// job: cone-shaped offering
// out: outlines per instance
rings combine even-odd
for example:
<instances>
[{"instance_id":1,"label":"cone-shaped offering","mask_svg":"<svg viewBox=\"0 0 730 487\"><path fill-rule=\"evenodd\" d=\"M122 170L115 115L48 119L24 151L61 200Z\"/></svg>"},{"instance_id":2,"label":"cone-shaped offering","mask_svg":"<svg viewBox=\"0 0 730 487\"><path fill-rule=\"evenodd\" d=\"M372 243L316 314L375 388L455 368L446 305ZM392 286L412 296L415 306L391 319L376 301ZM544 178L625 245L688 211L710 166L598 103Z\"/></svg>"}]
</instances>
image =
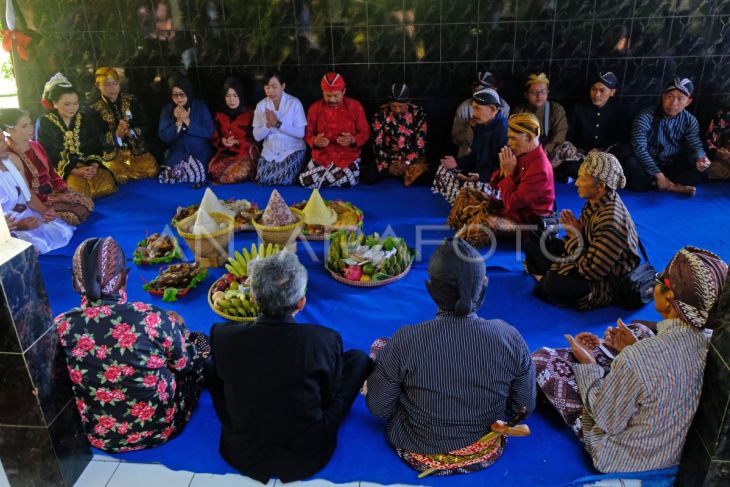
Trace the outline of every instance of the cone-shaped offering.
<instances>
[{"instance_id":1,"label":"cone-shaped offering","mask_svg":"<svg viewBox=\"0 0 730 487\"><path fill-rule=\"evenodd\" d=\"M266 226L279 227L290 225L295 223L298 221L296 216L291 211L286 203L277 190L273 190L266 208L261 218L261 223Z\"/></svg>"},{"instance_id":2,"label":"cone-shaped offering","mask_svg":"<svg viewBox=\"0 0 730 487\"><path fill-rule=\"evenodd\" d=\"M309 225L333 225L337 220L338 214L326 205L318 190L315 187L306 205L303 210L304 216L304 222Z\"/></svg>"},{"instance_id":3,"label":"cone-shaped offering","mask_svg":"<svg viewBox=\"0 0 730 487\"><path fill-rule=\"evenodd\" d=\"M195 221L190 233L197 235L208 235L220 230L220 226L210 215L207 211L199 210L196 217Z\"/></svg>"},{"instance_id":4,"label":"cone-shaped offering","mask_svg":"<svg viewBox=\"0 0 730 487\"><path fill-rule=\"evenodd\" d=\"M199 207L199 211L204 211L210 214L215 213L221 213L233 217L235 216L235 213L223 205L215 194L210 188L206 188L204 195L202 199Z\"/></svg>"}]
</instances>

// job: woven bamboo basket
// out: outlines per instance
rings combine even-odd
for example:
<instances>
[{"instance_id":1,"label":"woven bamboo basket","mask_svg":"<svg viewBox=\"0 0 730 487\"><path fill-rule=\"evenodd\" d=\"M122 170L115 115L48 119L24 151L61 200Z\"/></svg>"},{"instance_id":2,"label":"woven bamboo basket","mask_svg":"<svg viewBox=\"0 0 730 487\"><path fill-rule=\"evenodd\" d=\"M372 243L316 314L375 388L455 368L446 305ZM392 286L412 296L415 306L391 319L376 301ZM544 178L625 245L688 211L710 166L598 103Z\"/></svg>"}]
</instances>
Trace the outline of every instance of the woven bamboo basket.
<instances>
[{"instance_id":1,"label":"woven bamboo basket","mask_svg":"<svg viewBox=\"0 0 730 487\"><path fill-rule=\"evenodd\" d=\"M302 227L303 214L300 210L293 208L289 208L298 220L296 223L285 226L267 226L260 223L255 220L251 220L260 238L266 244L270 243L279 245L283 248L288 246L291 249L296 250L296 239L299 235Z\"/></svg>"},{"instance_id":2,"label":"woven bamboo basket","mask_svg":"<svg viewBox=\"0 0 730 487\"><path fill-rule=\"evenodd\" d=\"M226 225L223 228L210 234L204 234L200 235L189 233L186 230L195 222L196 214L182 220L177 224L176 228L179 234L185 241L194 254L195 260L206 267L219 267L225 264L229 257L228 252L229 243L233 235L234 221L233 217L220 213L214 212L209 215L217 223Z\"/></svg>"},{"instance_id":3,"label":"woven bamboo basket","mask_svg":"<svg viewBox=\"0 0 730 487\"><path fill-rule=\"evenodd\" d=\"M213 305L212 298L213 292L216 285L217 281L210 286L208 293L208 303L210 307L215 313L224 318L230 321L249 323L253 322L258 318L254 317L243 317L230 315L218 309Z\"/></svg>"},{"instance_id":4,"label":"woven bamboo basket","mask_svg":"<svg viewBox=\"0 0 730 487\"><path fill-rule=\"evenodd\" d=\"M327 269L332 277L339 282L356 287L380 287L398 281L407 275L412 267L413 259L411 259L411 262L404 271L397 275L387 279L376 281L361 282L347 279L340 274L332 270L326 266Z\"/></svg>"},{"instance_id":5,"label":"woven bamboo basket","mask_svg":"<svg viewBox=\"0 0 730 487\"><path fill-rule=\"evenodd\" d=\"M347 203L355 212L359 216L359 221L354 225L339 225L336 223L332 225L328 225L324 226L324 232L321 234L307 234L304 225L301 236L302 239L310 241L323 241L327 239L329 234L340 230L353 231L362 230L363 222L364 218L363 213L357 206Z\"/></svg>"}]
</instances>

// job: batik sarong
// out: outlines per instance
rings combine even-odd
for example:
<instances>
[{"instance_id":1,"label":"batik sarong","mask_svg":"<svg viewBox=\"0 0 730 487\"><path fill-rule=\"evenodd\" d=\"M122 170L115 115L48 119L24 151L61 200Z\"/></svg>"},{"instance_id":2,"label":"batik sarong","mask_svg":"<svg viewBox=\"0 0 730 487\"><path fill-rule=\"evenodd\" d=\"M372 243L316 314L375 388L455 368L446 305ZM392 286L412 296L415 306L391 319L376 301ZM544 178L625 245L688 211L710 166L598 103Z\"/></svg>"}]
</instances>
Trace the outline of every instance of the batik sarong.
<instances>
[{"instance_id":1,"label":"batik sarong","mask_svg":"<svg viewBox=\"0 0 730 487\"><path fill-rule=\"evenodd\" d=\"M462 188L474 188L489 195L497 195L499 192L492 188L488 182L476 181L468 181L460 179L456 176L461 173L446 169L440 165L434 177L431 189L433 193L441 194L452 206Z\"/></svg>"},{"instance_id":2,"label":"batik sarong","mask_svg":"<svg viewBox=\"0 0 730 487\"><path fill-rule=\"evenodd\" d=\"M484 442L478 441L466 447L444 454L419 454L396 448L397 455L409 466L419 472L432 468L437 469L430 475L441 476L475 472L484 469L495 463L501 456L506 445L506 438L501 435Z\"/></svg>"},{"instance_id":3,"label":"batik sarong","mask_svg":"<svg viewBox=\"0 0 730 487\"><path fill-rule=\"evenodd\" d=\"M570 348L563 348L555 349L543 347L533 353L532 357L536 370L536 382L549 402L553 405L562 418L581 439L583 434L581 420L583 405L573 369L574 365L578 363ZM596 362L608 373L616 351L611 349L607 349L611 355L607 354L601 347L596 347L593 351ZM647 326L636 323L627 326L639 340L655 335Z\"/></svg>"},{"instance_id":4,"label":"batik sarong","mask_svg":"<svg viewBox=\"0 0 730 487\"><path fill-rule=\"evenodd\" d=\"M172 166L163 166L158 177L159 182L165 184L191 183L195 186L200 186L204 184L206 180L206 172L203 164L191 155Z\"/></svg>"},{"instance_id":5,"label":"batik sarong","mask_svg":"<svg viewBox=\"0 0 730 487\"><path fill-rule=\"evenodd\" d=\"M55 210L57 215L69 225L76 226L85 221L93 210L94 204L91 198L80 193L68 189L60 192L54 192L48 195L46 204Z\"/></svg>"},{"instance_id":6,"label":"batik sarong","mask_svg":"<svg viewBox=\"0 0 730 487\"><path fill-rule=\"evenodd\" d=\"M466 187L460 191L449 215L447 221L448 226L458 231L456 236L465 240L475 247L482 247L490 245L494 238L512 236L517 232L518 226L516 222L508 218L499 215L502 208L501 202L473 187Z\"/></svg>"},{"instance_id":7,"label":"batik sarong","mask_svg":"<svg viewBox=\"0 0 730 487\"><path fill-rule=\"evenodd\" d=\"M136 180L149 178L153 178L158 174L159 168L157 161L151 153L147 152L139 154L134 154L128 149L119 149L116 155L113 159L104 161L104 165L114 174L116 180L119 184L123 184L130 180Z\"/></svg>"},{"instance_id":8,"label":"batik sarong","mask_svg":"<svg viewBox=\"0 0 730 487\"><path fill-rule=\"evenodd\" d=\"M301 150L292 153L281 161L266 160L262 155L258 161L256 181L262 185L293 185L296 181L303 168L306 151Z\"/></svg>"},{"instance_id":9,"label":"batik sarong","mask_svg":"<svg viewBox=\"0 0 730 487\"><path fill-rule=\"evenodd\" d=\"M310 161L304 171L300 174L299 179L301 185L308 188L315 188L336 187L347 188L358 185L360 173L360 157L343 169L334 165L326 166L322 166L318 164L313 160Z\"/></svg>"}]
</instances>

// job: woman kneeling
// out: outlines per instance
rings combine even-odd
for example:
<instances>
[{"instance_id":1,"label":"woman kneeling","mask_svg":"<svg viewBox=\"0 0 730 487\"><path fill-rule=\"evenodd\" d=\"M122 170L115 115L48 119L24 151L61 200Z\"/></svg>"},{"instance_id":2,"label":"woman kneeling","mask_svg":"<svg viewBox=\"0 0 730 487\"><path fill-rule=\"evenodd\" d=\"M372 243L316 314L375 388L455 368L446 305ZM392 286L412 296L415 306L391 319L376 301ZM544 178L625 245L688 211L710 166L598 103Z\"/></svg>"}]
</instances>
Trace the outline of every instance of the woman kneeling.
<instances>
[{"instance_id":1,"label":"woman kneeling","mask_svg":"<svg viewBox=\"0 0 730 487\"><path fill-rule=\"evenodd\" d=\"M199 333L190 333L179 315L141 302L127 303L125 291L128 270L124 253L112 237L85 240L76 250L73 257L73 287L81 296L81 305L55 318L56 329L65 354L78 409L89 441L92 446L108 452L122 452L158 446L180 432L188 421L197 402L203 382L203 364L209 352L207 336Z\"/></svg>"}]
</instances>

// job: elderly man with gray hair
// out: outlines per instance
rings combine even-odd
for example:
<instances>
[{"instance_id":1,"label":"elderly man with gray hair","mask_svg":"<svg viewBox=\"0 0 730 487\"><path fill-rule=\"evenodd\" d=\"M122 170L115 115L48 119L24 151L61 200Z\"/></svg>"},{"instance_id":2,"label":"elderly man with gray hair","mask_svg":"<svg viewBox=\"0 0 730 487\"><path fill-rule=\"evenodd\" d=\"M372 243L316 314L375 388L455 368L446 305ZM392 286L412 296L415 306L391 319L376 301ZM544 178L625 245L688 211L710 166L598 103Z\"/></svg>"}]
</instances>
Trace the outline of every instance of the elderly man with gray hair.
<instances>
[{"instance_id":1,"label":"elderly man with gray hair","mask_svg":"<svg viewBox=\"0 0 730 487\"><path fill-rule=\"evenodd\" d=\"M306 299L307 272L294 253L284 252L249 264L253 294L260 311L258 319L251 325L224 323L214 325L211 330L212 361L207 371L207 378L216 411L222 423L220 453L226 461L244 474L265 484L272 476L288 482L309 477L325 466L336 448L337 432L372 367L372 362L363 351L351 350L343 353L341 337L336 331L319 325L297 324L293 317L305 307Z\"/></svg>"}]
</instances>

